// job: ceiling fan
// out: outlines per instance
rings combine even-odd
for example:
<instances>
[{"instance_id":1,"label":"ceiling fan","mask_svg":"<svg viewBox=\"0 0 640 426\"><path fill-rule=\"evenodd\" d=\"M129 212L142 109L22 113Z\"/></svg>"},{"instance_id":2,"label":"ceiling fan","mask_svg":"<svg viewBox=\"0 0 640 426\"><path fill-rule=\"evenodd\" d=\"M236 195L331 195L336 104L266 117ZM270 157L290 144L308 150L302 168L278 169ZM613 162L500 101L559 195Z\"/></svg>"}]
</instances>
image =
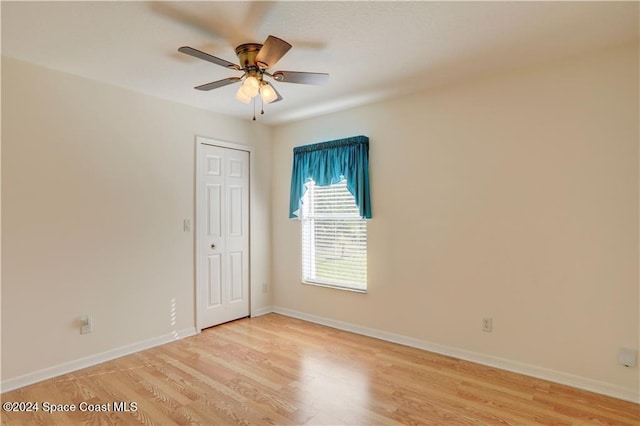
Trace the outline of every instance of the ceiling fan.
<instances>
[{"instance_id":1,"label":"ceiling fan","mask_svg":"<svg viewBox=\"0 0 640 426\"><path fill-rule=\"evenodd\" d=\"M330 74L322 73L301 72L291 71L278 71L271 73L267 70L272 67L291 49L292 45L282 39L269 35L264 44L252 43L247 43L237 46L235 51L240 63L238 65L188 46L179 47L178 51L203 60L231 69L245 72L239 77L231 77L197 86L197 90L207 91L243 81L236 94L236 99L244 103L248 104L259 95L264 103L270 103L277 102L283 99L273 86L265 80L265 76L279 82L318 85L327 84Z\"/></svg>"}]
</instances>

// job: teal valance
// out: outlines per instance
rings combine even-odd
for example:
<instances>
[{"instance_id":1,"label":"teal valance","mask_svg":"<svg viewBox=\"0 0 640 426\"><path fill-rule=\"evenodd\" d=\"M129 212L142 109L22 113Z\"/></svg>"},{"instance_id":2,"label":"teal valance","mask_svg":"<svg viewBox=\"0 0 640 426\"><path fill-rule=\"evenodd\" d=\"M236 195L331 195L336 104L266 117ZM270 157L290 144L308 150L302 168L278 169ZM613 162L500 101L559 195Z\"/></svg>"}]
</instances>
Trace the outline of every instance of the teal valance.
<instances>
[{"instance_id":1,"label":"teal valance","mask_svg":"<svg viewBox=\"0 0 640 426\"><path fill-rule=\"evenodd\" d=\"M302 204L302 199L307 189L305 184L312 180L319 186L326 186L337 183L345 179L349 191L354 197L362 218L371 218L371 211L368 158L369 146L369 140L367 136L356 136L343 139L295 147L293 151L293 165L291 181L289 218L297 218Z\"/></svg>"}]
</instances>

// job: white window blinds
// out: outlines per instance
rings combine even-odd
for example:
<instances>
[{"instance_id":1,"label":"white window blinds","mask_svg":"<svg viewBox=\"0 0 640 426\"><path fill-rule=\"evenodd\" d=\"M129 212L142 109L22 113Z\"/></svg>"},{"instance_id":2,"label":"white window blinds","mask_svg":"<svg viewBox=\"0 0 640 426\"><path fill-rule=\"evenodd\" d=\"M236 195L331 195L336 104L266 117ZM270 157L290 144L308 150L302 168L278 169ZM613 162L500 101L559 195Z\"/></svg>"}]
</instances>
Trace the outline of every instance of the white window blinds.
<instances>
[{"instance_id":1,"label":"white window blinds","mask_svg":"<svg viewBox=\"0 0 640 426\"><path fill-rule=\"evenodd\" d=\"M307 190L303 198L302 211L303 281L314 284L319 284L364 291L367 287L367 221L361 218L353 196L346 187L346 179L340 182L329 186L317 186L312 182L307 183Z\"/></svg>"}]
</instances>

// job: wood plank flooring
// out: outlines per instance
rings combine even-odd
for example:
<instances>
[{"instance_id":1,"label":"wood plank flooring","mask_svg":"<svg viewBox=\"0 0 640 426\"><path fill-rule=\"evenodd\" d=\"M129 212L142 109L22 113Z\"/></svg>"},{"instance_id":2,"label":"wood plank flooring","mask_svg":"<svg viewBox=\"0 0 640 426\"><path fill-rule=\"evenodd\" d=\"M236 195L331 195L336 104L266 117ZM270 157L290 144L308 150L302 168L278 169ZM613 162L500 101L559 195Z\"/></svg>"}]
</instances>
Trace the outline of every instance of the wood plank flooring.
<instances>
[{"instance_id":1,"label":"wood plank flooring","mask_svg":"<svg viewBox=\"0 0 640 426\"><path fill-rule=\"evenodd\" d=\"M40 402L40 411L28 413L1 413L1 425L230 425L234 424L359 425L413 424L418 425L603 425L640 425L640 406L635 404L512 373L499 370L270 313L258 318L241 320L205 330L201 334L3 394L2 401ZM43 402L74 405L77 411L50 413L43 412ZM82 402L84 407L107 407L109 411L96 412L78 411ZM114 402L126 402L128 411L117 411Z\"/></svg>"}]
</instances>

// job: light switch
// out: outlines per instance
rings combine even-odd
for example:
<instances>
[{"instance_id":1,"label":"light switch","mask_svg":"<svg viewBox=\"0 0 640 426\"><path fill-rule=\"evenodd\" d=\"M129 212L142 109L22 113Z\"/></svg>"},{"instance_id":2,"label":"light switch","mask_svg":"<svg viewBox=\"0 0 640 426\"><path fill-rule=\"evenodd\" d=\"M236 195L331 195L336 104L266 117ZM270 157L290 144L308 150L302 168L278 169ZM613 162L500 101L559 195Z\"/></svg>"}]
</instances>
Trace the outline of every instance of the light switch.
<instances>
[{"instance_id":1,"label":"light switch","mask_svg":"<svg viewBox=\"0 0 640 426\"><path fill-rule=\"evenodd\" d=\"M183 226L183 230L186 232L190 232L191 230L191 223L189 219L184 219Z\"/></svg>"}]
</instances>

